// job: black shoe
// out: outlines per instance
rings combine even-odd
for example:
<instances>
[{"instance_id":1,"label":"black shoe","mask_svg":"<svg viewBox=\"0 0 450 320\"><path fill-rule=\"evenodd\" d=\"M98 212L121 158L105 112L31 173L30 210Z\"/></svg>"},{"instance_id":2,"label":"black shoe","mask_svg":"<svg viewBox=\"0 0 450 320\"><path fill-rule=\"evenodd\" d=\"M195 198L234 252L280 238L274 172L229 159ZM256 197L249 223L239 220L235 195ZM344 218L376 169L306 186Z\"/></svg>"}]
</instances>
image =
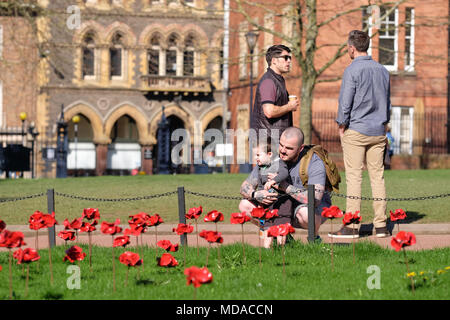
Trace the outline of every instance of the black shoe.
<instances>
[{"instance_id":1,"label":"black shoe","mask_svg":"<svg viewBox=\"0 0 450 320\"><path fill-rule=\"evenodd\" d=\"M376 233L376 237L381 238L387 237L391 236L391 235L388 229L386 228L388 227L382 227L380 228L375 228Z\"/></svg>"},{"instance_id":2,"label":"black shoe","mask_svg":"<svg viewBox=\"0 0 450 320\"><path fill-rule=\"evenodd\" d=\"M340 239L355 239L359 238L359 230L354 230L345 226L343 226L339 231L331 233L328 234L329 237Z\"/></svg>"}]
</instances>

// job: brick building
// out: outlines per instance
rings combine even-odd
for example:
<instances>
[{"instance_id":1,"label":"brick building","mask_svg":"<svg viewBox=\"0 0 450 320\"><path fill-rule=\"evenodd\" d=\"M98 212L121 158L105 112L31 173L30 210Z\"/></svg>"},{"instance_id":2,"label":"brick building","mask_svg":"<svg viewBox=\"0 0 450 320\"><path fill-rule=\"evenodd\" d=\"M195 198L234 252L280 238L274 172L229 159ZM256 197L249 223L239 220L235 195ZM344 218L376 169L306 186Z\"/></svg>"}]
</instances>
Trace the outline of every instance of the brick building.
<instances>
[{"instance_id":1,"label":"brick building","mask_svg":"<svg viewBox=\"0 0 450 320\"><path fill-rule=\"evenodd\" d=\"M394 151L396 155L420 156L425 153L447 153L448 93L448 23L449 1L437 0L431 2L415 1L405 1L395 8L387 6L369 6L367 1L354 1L343 2L317 1L317 22L318 28L317 49L314 59L314 64L317 70L327 63L333 56L340 44L345 44L349 30L368 28L369 35L373 35L369 53L389 70L391 75L391 131L395 138ZM244 13L252 13L246 18L236 2L232 2L231 24L234 28L230 38L230 55L234 62L230 64L230 89L232 94L230 99L231 127L249 129L249 76L250 72L249 53L245 35L250 30L258 30L259 34L253 57L254 91L259 78L265 71L267 67L264 56L266 48L273 44L282 43L292 48L292 44L278 34L294 38L298 28L293 1L282 1L274 11L261 10L255 5L244 7ZM335 120L337 110L341 76L345 68L352 61L345 53L319 76L315 87L312 106L312 143L322 143L330 152L341 153ZM301 70L294 58L292 71L285 77L289 93L301 96ZM294 124L300 126L301 111L294 114ZM324 23L336 15L347 12L328 23ZM275 30L274 34L263 30ZM234 171L239 169L235 166Z\"/></svg>"},{"instance_id":2,"label":"brick building","mask_svg":"<svg viewBox=\"0 0 450 320\"><path fill-rule=\"evenodd\" d=\"M6 88L14 87L18 94L10 91L3 98L3 113L9 117L11 110L17 111L18 100L21 93L29 111L29 120L34 122L40 134L36 157L38 176L55 177L55 162L45 160L44 147L54 147L56 143L56 124L61 116L68 125L69 151L67 161L68 174L127 174L134 168L150 174L154 171L154 161L157 155L157 129L163 113L170 123L170 132L180 129L186 129L185 134L171 142L172 146L182 141L188 146L180 152L186 172L194 170L188 159L193 157L193 142L202 145L201 137L205 130L211 128L221 129L225 98L222 80L223 58L223 14L221 1L198 0L184 1L158 0L77 0L49 1L41 0L36 2L43 10L34 21L36 26L32 33L20 28L35 41L31 44L22 43L28 49L39 47L42 54L35 65L28 70L12 70L7 73L8 82L3 84L3 94ZM4 55L12 55L8 39L14 35L14 31L3 27ZM22 85L28 83L22 75L32 77L29 89L35 94L29 94L12 82L12 73ZM17 114L17 119L6 118L5 122L10 126L21 124ZM72 120L74 116L78 116L79 122L75 124ZM171 169L175 170L176 161L172 161Z\"/></svg>"}]
</instances>

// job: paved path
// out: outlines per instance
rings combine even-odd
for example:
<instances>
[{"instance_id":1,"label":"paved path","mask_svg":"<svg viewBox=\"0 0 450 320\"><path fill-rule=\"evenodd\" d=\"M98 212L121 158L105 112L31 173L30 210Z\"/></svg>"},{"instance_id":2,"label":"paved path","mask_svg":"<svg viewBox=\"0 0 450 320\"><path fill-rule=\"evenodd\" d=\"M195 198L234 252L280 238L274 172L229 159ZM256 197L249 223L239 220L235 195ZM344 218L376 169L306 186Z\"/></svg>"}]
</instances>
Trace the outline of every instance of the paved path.
<instances>
[{"instance_id":1,"label":"paved path","mask_svg":"<svg viewBox=\"0 0 450 320\"><path fill-rule=\"evenodd\" d=\"M413 250L429 249L441 247L450 247L450 223L445 223L441 224L400 224L400 230L412 232L416 235L417 244L406 249ZM224 240L224 244L228 244L242 241L241 225L237 225L218 223L218 231L222 233ZM172 230L177 224L161 224L158 228L158 240L167 239L174 243L179 243L180 239ZM244 241L253 246L259 246L258 228L252 224L248 223L244 225ZM24 233L27 246L34 247L35 241L35 232L29 229L27 225L11 225L6 228L12 231L21 231ZM111 236L101 234L98 230L92 233L92 240L93 244L103 246L111 246ZM368 236L361 236L358 241L372 241L384 247L390 247L390 243L391 237L383 238L378 238L373 235ZM149 228L142 238L145 245L154 246L156 239L155 228ZM329 243L331 239L327 235L331 228L330 222L328 222L321 226L319 233L322 238L324 243ZM46 248L48 245L48 238L46 229L39 232L39 248ZM302 229L297 229L293 235L295 238L307 244L307 231ZM204 229L209 230L215 230L215 225L202 223L198 225L199 232ZM197 239L195 233L188 235L188 244L195 247ZM88 237L86 233L80 233L78 241L84 243L88 243ZM362 224L361 229L362 233L370 229L371 231L371 225L366 225ZM334 243L351 243L350 239L343 240L334 240ZM203 239L199 237L199 246L206 246L207 242ZM56 236L56 244L61 246L65 242ZM56 233L63 229L59 224L56 228ZM134 246L136 238L131 236L132 244ZM333 230L337 230L339 227L335 222ZM393 230L394 236L397 232L397 225ZM5 248L0 248L0 252L6 250ZM124 229L129 226L123 225Z\"/></svg>"}]
</instances>

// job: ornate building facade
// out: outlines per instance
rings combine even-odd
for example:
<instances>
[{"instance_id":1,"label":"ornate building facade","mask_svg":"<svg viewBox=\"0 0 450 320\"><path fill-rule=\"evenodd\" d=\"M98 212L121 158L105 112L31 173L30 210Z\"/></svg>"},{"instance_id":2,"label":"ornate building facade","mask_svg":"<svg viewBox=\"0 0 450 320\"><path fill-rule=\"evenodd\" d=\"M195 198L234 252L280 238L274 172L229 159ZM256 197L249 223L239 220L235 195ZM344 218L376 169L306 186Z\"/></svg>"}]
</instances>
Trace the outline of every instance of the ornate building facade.
<instances>
[{"instance_id":1,"label":"ornate building facade","mask_svg":"<svg viewBox=\"0 0 450 320\"><path fill-rule=\"evenodd\" d=\"M192 1L148 0L88 0L84 1L38 1L46 13L39 18L39 41L48 54L42 61L36 121L40 129L42 139L51 140L55 135L55 124L61 116L68 125L69 149L67 164L69 170L97 175L128 173L134 168L152 174L157 154L157 130L163 111L170 124L170 132L180 129L186 129L189 149L183 149L185 160L193 157L193 143L199 139L207 128L221 128L224 103L222 75L223 14L221 1L196 0ZM52 176L54 169L41 160L38 164L41 176ZM78 116L79 122L72 122L73 116ZM184 170L191 171L193 167L188 165ZM172 146L182 140L171 141Z\"/></svg>"}]
</instances>

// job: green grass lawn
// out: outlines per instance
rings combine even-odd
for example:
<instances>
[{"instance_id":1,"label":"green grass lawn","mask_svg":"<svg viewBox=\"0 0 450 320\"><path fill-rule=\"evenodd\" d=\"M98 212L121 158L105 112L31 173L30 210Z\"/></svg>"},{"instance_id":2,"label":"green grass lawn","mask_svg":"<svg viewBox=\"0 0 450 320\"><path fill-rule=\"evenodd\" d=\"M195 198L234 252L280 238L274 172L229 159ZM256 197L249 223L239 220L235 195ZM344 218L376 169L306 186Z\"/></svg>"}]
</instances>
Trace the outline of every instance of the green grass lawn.
<instances>
[{"instance_id":1,"label":"green grass lawn","mask_svg":"<svg viewBox=\"0 0 450 320\"><path fill-rule=\"evenodd\" d=\"M241 244L220 246L220 266L216 246L211 247L208 266L213 275L212 283L204 285L197 290L197 299L220 300L264 300L337 299L385 300L396 299L404 300L419 299L448 299L450 290L450 270L444 269L449 266L450 248L407 252L410 271L417 273L415 293L411 291L402 253L380 247L365 241L359 241L356 246L356 263L353 265L352 246L334 245L334 271L331 271L330 244L305 244L298 242L287 244L285 251L286 263L284 276L282 262L282 249L269 250L262 249L262 267L259 266L259 248L246 246L246 263L244 264ZM145 269L130 269L128 286L124 286L127 267L118 262L118 255L125 250L134 251L134 247L115 249L116 263L116 292L113 293L111 248L93 247L93 271L89 270L88 256L80 264L80 289L69 289L68 284L73 284L73 273L68 271L70 263L62 261L65 249L62 245L52 249L54 284L50 286L50 279L47 250L40 250L41 258L38 271L36 261L31 264L28 296L24 298L25 288L25 273L21 265L13 264L13 283L14 299L55 299L86 300L115 299L126 300L130 299L185 300L193 299L194 287L186 285L183 263L183 248L173 254L180 264L176 267L167 270L156 265L155 249L150 247L144 249ZM9 299L8 252L0 252L0 265L4 266L0 274L0 299ZM188 247L186 267L194 265L201 266L205 265L207 248L200 248L200 254L197 258L196 247ZM379 288L376 287L375 275L373 268L379 268ZM425 276L429 277L425 284L420 279ZM88 252L86 245L81 245L83 251ZM425 272L424 276L419 276L420 272ZM367 283L375 286L370 288Z\"/></svg>"},{"instance_id":2,"label":"green grass lawn","mask_svg":"<svg viewBox=\"0 0 450 320\"><path fill-rule=\"evenodd\" d=\"M212 174L208 175L173 175L84 177L60 179L12 180L0 180L0 198L6 198L43 193L52 188L57 192L85 197L103 198L110 199L139 197L174 191L180 186L184 186L184 190L214 195L239 197L240 185L247 175L243 174ZM178 205L177 194L164 197L134 201L88 201L56 196L55 204L57 217L61 220L65 218L73 219L80 216L83 208L92 207L99 208L102 219L111 221L118 216L123 222L132 214L142 211L150 214L159 213L166 222L178 222ZM450 170L425 170L385 171L385 178L388 198L414 197L446 194L450 193ZM449 197L431 200L388 202L388 211L402 208L409 214L408 222L423 223L450 222ZM47 212L47 200L45 196L26 200L0 203L0 218L11 224L26 224L29 216L36 210ZM205 212L215 209L223 212L228 220L231 213L238 210L239 200L209 198L186 194L186 208L202 205ZM372 219L372 202L362 200L362 209L363 223L370 223ZM363 196L371 197L370 182L365 172L363 184ZM345 211L345 198L333 197L333 203ZM345 173L342 172L341 194L346 192Z\"/></svg>"}]
</instances>

